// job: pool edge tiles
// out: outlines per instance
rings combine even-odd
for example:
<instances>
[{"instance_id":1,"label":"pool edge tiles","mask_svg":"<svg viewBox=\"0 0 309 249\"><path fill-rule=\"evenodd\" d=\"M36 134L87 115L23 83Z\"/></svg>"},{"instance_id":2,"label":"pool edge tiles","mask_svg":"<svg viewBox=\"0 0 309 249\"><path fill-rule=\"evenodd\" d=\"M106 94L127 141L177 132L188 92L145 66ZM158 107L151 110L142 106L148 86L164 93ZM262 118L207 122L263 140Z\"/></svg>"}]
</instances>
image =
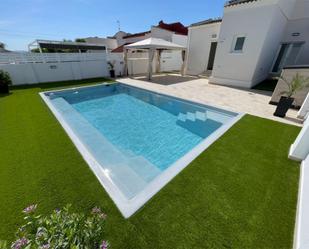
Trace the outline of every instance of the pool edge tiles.
<instances>
[{"instance_id":1,"label":"pool edge tiles","mask_svg":"<svg viewBox=\"0 0 309 249\"><path fill-rule=\"evenodd\" d=\"M235 115L230 121L224 124L200 143L172 164L147 185L136 195L132 199L127 199L115 184L109 177L109 176L102 171L101 165L80 139L62 115L53 104L48 96L49 94L57 92L70 91L86 88L93 87L92 85L51 91L39 93L42 98L64 129L89 166L96 176L99 181L116 205L124 217L127 218L131 216L180 172L202 152L206 149L240 119L244 114L231 111L216 107L212 107L220 111L231 113ZM154 92L137 87L132 87L140 90L157 94L170 98L180 100L195 105L209 107L211 106L193 102L167 95ZM121 83L117 83L125 86L131 88L131 86ZM103 84L102 84L93 86L105 86Z\"/></svg>"}]
</instances>

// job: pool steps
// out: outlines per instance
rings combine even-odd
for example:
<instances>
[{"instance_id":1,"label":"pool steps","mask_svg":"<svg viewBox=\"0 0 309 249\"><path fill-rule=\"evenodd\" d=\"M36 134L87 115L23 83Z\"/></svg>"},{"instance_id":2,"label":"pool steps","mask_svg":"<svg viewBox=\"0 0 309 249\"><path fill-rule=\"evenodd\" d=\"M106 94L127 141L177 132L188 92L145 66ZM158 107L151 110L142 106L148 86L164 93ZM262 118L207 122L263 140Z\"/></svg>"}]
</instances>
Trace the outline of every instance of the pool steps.
<instances>
[{"instance_id":1,"label":"pool steps","mask_svg":"<svg viewBox=\"0 0 309 249\"><path fill-rule=\"evenodd\" d=\"M69 104L62 98L57 98L53 100L53 102L57 109L63 113L66 113L63 116L70 125L73 130L78 130L79 138L101 165L101 171L110 178L120 189L128 199L132 198L139 192L144 189L146 185L158 175L161 173L161 170L141 156L135 155L131 150L123 150L121 151L114 146L94 127L80 114Z\"/></svg>"},{"instance_id":2,"label":"pool steps","mask_svg":"<svg viewBox=\"0 0 309 249\"><path fill-rule=\"evenodd\" d=\"M218 128L229 119L230 119L230 116L224 116L221 114L217 114L213 112L205 112L195 111L197 112L193 112L179 113L177 119L177 124L184 128L189 130L193 133L197 135L202 137L206 137L209 135Z\"/></svg>"}]
</instances>

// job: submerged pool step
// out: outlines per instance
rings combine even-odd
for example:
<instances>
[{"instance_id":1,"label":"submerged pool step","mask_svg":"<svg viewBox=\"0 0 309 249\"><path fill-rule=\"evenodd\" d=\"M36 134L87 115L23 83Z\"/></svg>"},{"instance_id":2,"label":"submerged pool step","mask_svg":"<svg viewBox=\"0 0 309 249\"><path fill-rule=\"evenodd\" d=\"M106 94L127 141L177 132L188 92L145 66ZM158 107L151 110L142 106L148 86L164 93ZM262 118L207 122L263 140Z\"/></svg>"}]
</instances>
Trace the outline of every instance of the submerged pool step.
<instances>
[{"instance_id":1,"label":"submerged pool step","mask_svg":"<svg viewBox=\"0 0 309 249\"><path fill-rule=\"evenodd\" d=\"M210 113L211 112L207 112L203 113L198 111L194 113L190 112L185 113L187 114L181 113L178 116L177 124L182 127L201 137L205 138L215 131L217 129L222 125L222 122L220 122L213 119L222 120L222 118L218 116L213 115L209 115Z\"/></svg>"},{"instance_id":2,"label":"submerged pool step","mask_svg":"<svg viewBox=\"0 0 309 249\"><path fill-rule=\"evenodd\" d=\"M128 164L135 172L137 174L144 180L147 182L149 182L152 180L161 173L161 170L147 160L143 157L142 156L138 156L134 158L132 158L129 162L128 160Z\"/></svg>"},{"instance_id":3,"label":"submerged pool step","mask_svg":"<svg viewBox=\"0 0 309 249\"><path fill-rule=\"evenodd\" d=\"M207 119L207 114L203 112L198 111L196 112L195 113L196 119L203 121L206 121Z\"/></svg>"},{"instance_id":4,"label":"submerged pool step","mask_svg":"<svg viewBox=\"0 0 309 249\"><path fill-rule=\"evenodd\" d=\"M143 190L148 183L144 180L127 164L114 164L108 166L109 170L107 174L111 178L114 183L121 191L125 196L126 198L130 199L136 195L138 193Z\"/></svg>"}]
</instances>

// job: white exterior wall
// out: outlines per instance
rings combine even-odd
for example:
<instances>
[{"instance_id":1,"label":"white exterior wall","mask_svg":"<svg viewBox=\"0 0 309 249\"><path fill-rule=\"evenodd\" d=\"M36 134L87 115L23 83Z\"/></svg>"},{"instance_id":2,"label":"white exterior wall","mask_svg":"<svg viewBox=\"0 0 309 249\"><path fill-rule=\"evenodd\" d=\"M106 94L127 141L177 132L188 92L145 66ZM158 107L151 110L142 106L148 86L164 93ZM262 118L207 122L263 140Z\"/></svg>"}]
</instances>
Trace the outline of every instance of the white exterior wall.
<instances>
[{"instance_id":1,"label":"white exterior wall","mask_svg":"<svg viewBox=\"0 0 309 249\"><path fill-rule=\"evenodd\" d=\"M305 119L303 118L308 118L309 114L309 93L308 93L303 104L300 109L298 113L298 118Z\"/></svg>"},{"instance_id":2,"label":"white exterior wall","mask_svg":"<svg viewBox=\"0 0 309 249\"><path fill-rule=\"evenodd\" d=\"M210 80L214 83L250 88L260 81L267 77L271 66L279 45L287 20L283 11L279 8L277 0L270 0L266 1L259 1L236 5L225 8L219 38L216 56L212 76ZM244 35L246 38L242 53L232 53L233 42L236 35ZM288 10L290 5L288 4L284 7Z\"/></svg>"},{"instance_id":3,"label":"white exterior wall","mask_svg":"<svg viewBox=\"0 0 309 249\"><path fill-rule=\"evenodd\" d=\"M307 118L301 131L295 141L290 148L289 157L296 160L300 160L300 161L305 159L309 153L309 118Z\"/></svg>"},{"instance_id":4,"label":"white exterior wall","mask_svg":"<svg viewBox=\"0 0 309 249\"><path fill-rule=\"evenodd\" d=\"M169 31L158 27L153 26L151 29L151 37L155 38L159 38L164 40L172 42L174 32Z\"/></svg>"},{"instance_id":5,"label":"white exterior wall","mask_svg":"<svg viewBox=\"0 0 309 249\"><path fill-rule=\"evenodd\" d=\"M297 214L295 227L294 242L294 249L304 249L309 248L309 154L301 165L300 177L299 184L299 190L297 210Z\"/></svg>"},{"instance_id":6,"label":"white exterior wall","mask_svg":"<svg viewBox=\"0 0 309 249\"><path fill-rule=\"evenodd\" d=\"M309 65L309 0L296 0L294 9L293 9L286 27L285 33L283 37L282 42L305 42L301 50L296 62L297 65ZM293 36L292 33L299 33L299 36Z\"/></svg>"},{"instance_id":7,"label":"white exterior wall","mask_svg":"<svg viewBox=\"0 0 309 249\"><path fill-rule=\"evenodd\" d=\"M220 30L221 22L220 23L216 23L197 26L189 27L188 41L187 52L187 58L186 73L188 74L197 75L201 74L207 70L207 66L209 57L211 42L216 42L219 35ZM215 38L211 37L215 35Z\"/></svg>"},{"instance_id":8,"label":"white exterior wall","mask_svg":"<svg viewBox=\"0 0 309 249\"><path fill-rule=\"evenodd\" d=\"M183 63L182 56L182 52L180 51L175 51L177 50L173 51L163 51L161 55L161 72L176 71L180 71ZM172 42L178 44L182 46L187 47L188 36L184 35L172 34Z\"/></svg>"}]
</instances>

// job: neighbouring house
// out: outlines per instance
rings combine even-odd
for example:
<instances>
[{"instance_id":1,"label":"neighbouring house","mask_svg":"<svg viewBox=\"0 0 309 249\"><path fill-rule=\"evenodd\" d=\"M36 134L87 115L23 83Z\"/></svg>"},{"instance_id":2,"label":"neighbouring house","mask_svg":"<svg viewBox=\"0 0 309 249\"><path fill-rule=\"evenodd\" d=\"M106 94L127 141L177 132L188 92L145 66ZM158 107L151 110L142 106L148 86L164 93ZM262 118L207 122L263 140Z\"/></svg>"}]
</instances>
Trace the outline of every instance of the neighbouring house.
<instances>
[{"instance_id":1,"label":"neighbouring house","mask_svg":"<svg viewBox=\"0 0 309 249\"><path fill-rule=\"evenodd\" d=\"M170 24L160 21L158 25L152 26L150 30L138 33L131 34L123 33L113 36L117 37L118 43L118 47L111 51L112 53L123 54L124 46L129 44L150 38L160 38L183 46L187 46L187 40L188 28L179 22L171 23ZM163 51L161 54L161 72L172 71L178 71L181 69L182 61L182 56L180 51ZM147 72L147 65L148 57L147 52L143 51L137 51L129 55L129 59L128 66L129 74L142 74Z\"/></svg>"},{"instance_id":2,"label":"neighbouring house","mask_svg":"<svg viewBox=\"0 0 309 249\"><path fill-rule=\"evenodd\" d=\"M187 65L187 73L197 75L205 73L210 75L210 82L218 84L241 87L250 88L269 77L279 75L283 67L293 65L300 65L309 64L309 0L234 0L226 2L224 9L222 20L209 20L189 26L189 35Z\"/></svg>"},{"instance_id":3,"label":"neighbouring house","mask_svg":"<svg viewBox=\"0 0 309 249\"><path fill-rule=\"evenodd\" d=\"M84 39L86 43L94 44L98 44L106 46L107 51L109 52L116 48L118 45L117 39L114 37L108 37L104 38L96 37L89 37L85 38L82 39Z\"/></svg>"},{"instance_id":4,"label":"neighbouring house","mask_svg":"<svg viewBox=\"0 0 309 249\"><path fill-rule=\"evenodd\" d=\"M37 39L28 45L28 49L30 53L31 52L36 51L41 53L44 52L58 52L63 53L61 52L80 53L99 52L103 52L107 50L107 46L105 44L99 43L78 42L68 41L43 40Z\"/></svg>"}]
</instances>

